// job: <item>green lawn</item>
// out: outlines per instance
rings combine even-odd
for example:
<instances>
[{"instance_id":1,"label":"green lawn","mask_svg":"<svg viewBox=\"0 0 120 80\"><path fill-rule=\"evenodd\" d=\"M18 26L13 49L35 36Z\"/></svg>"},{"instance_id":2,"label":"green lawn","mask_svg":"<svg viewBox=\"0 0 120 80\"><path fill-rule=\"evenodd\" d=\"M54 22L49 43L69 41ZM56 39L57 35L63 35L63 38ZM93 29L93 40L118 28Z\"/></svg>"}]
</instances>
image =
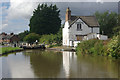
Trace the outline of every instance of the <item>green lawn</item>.
<instances>
[{"instance_id":1,"label":"green lawn","mask_svg":"<svg viewBox=\"0 0 120 80\"><path fill-rule=\"evenodd\" d=\"M14 50L22 49L23 48L15 47L4 47L0 48L0 54L8 52Z\"/></svg>"}]
</instances>

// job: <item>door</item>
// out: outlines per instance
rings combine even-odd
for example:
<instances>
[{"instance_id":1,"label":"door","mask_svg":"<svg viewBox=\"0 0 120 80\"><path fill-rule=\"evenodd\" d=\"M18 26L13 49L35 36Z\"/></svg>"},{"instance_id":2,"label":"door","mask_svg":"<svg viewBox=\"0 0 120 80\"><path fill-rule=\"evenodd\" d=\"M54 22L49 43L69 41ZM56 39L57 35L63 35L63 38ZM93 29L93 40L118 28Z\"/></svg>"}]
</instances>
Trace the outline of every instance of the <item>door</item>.
<instances>
[{"instance_id":1,"label":"door","mask_svg":"<svg viewBox=\"0 0 120 80\"><path fill-rule=\"evenodd\" d=\"M82 41L83 37L84 36L78 35L76 35L77 41Z\"/></svg>"}]
</instances>

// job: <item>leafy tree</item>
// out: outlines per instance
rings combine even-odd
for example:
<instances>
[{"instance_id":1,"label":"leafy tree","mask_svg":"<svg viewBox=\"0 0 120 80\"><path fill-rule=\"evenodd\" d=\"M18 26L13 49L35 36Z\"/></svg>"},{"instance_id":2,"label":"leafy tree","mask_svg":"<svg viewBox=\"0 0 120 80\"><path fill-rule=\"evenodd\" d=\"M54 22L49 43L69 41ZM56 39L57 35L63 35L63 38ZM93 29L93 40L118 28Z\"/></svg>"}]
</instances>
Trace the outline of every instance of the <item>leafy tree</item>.
<instances>
[{"instance_id":1,"label":"leafy tree","mask_svg":"<svg viewBox=\"0 0 120 80\"><path fill-rule=\"evenodd\" d=\"M34 33L31 33L29 34L26 36L25 35L24 41L27 41L28 43L32 43L36 41L37 39L38 41L40 36L38 34Z\"/></svg>"},{"instance_id":2,"label":"leafy tree","mask_svg":"<svg viewBox=\"0 0 120 80\"><path fill-rule=\"evenodd\" d=\"M62 28L60 28L56 36L56 40L55 38L57 44L61 44L62 42Z\"/></svg>"},{"instance_id":3,"label":"leafy tree","mask_svg":"<svg viewBox=\"0 0 120 80\"><path fill-rule=\"evenodd\" d=\"M30 32L40 34L40 35L47 34L53 34L57 33L59 29L61 24L61 20L59 16L59 14L60 10L58 9L56 5L52 5L52 4L49 6L46 5L48 4L44 4L40 5L40 3L37 8L37 10L36 8L33 12L33 16L31 17L29 27L30 25Z\"/></svg>"},{"instance_id":4,"label":"leafy tree","mask_svg":"<svg viewBox=\"0 0 120 80\"><path fill-rule=\"evenodd\" d=\"M113 32L114 34L112 35L119 35L120 33L120 25L118 26L117 26L113 28Z\"/></svg>"},{"instance_id":5,"label":"leafy tree","mask_svg":"<svg viewBox=\"0 0 120 80\"><path fill-rule=\"evenodd\" d=\"M118 16L117 15L115 12L109 12L107 11L103 13L96 12L95 15L98 20L98 21L100 25L100 32L102 33L103 30L103 33L109 36L110 38L113 33L112 31L115 26L117 26L117 20Z\"/></svg>"},{"instance_id":6,"label":"leafy tree","mask_svg":"<svg viewBox=\"0 0 120 80\"><path fill-rule=\"evenodd\" d=\"M23 41L24 37L29 34L29 31L27 30L25 31L18 34L18 35L20 39L20 41Z\"/></svg>"},{"instance_id":7,"label":"leafy tree","mask_svg":"<svg viewBox=\"0 0 120 80\"><path fill-rule=\"evenodd\" d=\"M40 43L50 44L51 45L55 43L58 45L61 45L62 39L62 28L60 28L57 34L44 35L42 35L39 41L40 41Z\"/></svg>"},{"instance_id":8,"label":"leafy tree","mask_svg":"<svg viewBox=\"0 0 120 80\"><path fill-rule=\"evenodd\" d=\"M120 26L120 14L118 14L118 26Z\"/></svg>"},{"instance_id":9,"label":"leafy tree","mask_svg":"<svg viewBox=\"0 0 120 80\"><path fill-rule=\"evenodd\" d=\"M108 49L107 49L109 56L116 57L116 58L120 57L120 34L116 36L113 36L113 37L108 44Z\"/></svg>"}]
</instances>

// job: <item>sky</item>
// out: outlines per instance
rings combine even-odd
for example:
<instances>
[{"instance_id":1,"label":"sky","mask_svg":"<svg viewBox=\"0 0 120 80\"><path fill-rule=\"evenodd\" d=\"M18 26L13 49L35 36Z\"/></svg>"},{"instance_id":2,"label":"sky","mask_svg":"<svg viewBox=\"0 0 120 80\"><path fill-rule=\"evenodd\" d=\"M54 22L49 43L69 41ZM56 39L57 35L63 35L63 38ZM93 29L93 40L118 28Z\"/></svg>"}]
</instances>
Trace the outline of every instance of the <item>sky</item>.
<instances>
[{"instance_id":1,"label":"sky","mask_svg":"<svg viewBox=\"0 0 120 80\"><path fill-rule=\"evenodd\" d=\"M60 17L62 21L63 24L65 20L65 12L67 7L70 7L71 11L72 16L73 15L86 16L92 15L97 11L101 12L108 11L118 12L118 1L120 0L63 0L65 1L61 0L44 0L44 3L43 1L43 0L1 0L0 3L0 31L3 32L9 33L13 32L17 34L18 33L23 32L25 30L29 30L29 25L28 27L30 18L32 16L33 12L33 11L37 6L40 2L40 4L45 3L50 4L56 4L57 6L60 10Z\"/></svg>"}]
</instances>

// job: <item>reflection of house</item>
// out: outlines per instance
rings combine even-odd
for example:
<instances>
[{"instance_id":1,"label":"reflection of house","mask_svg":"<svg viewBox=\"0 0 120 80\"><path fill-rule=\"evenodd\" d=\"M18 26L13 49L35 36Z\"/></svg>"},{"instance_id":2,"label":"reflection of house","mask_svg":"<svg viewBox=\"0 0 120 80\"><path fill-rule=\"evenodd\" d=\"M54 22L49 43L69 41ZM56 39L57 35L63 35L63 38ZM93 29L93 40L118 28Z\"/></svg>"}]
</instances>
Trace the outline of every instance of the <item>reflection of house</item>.
<instances>
[{"instance_id":1,"label":"reflection of house","mask_svg":"<svg viewBox=\"0 0 120 80\"><path fill-rule=\"evenodd\" d=\"M19 39L18 35L12 34L14 33L9 34L9 35L5 33L1 33L0 36L0 43L18 43Z\"/></svg>"},{"instance_id":2,"label":"reflection of house","mask_svg":"<svg viewBox=\"0 0 120 80\"><path fill-rule=\"evenodd\" d=\"M63 66L65 71L65 75L68 79L70 75L70 70L72 61L75 59L76 59L77 56L76 56L75 52L73 52L63 51Z\"/></svg>"},{"instance_id":3,"label":"reflection of house","mask_svg":"<svg viewBox=\"0 0 120 80\"><path fill-rule=\"evenodd\" d=\"M73 16L71 15L71 11L68 7L66 11L66 19L65 24L63 30L63 45L68 46L76 46L74 45L83 40L85 40L91 39L95 38L103 40L106 40L107 38L107 36L100 35L99 32L99 24L96 18L94 17L96 16Z\"/></svg>"}]
</instances>

